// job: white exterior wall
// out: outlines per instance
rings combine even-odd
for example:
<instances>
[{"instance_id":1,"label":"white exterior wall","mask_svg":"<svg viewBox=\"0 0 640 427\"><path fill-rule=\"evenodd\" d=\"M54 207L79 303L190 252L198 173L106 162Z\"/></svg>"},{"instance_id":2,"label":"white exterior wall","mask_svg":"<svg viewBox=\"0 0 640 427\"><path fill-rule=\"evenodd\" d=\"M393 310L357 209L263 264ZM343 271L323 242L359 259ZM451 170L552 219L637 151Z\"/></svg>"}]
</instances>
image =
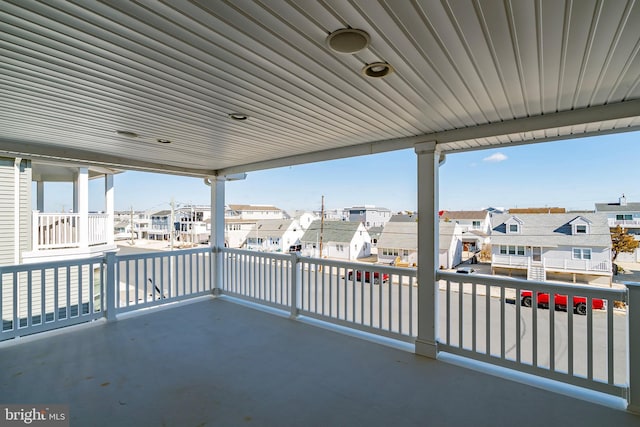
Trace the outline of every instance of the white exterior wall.
<instances>
[{"instance_id":1,"label":"white exterior wall","mask_svg":"<svg viewBox=\"0 0 640 427\"><path fill-rule=\"evenodd\" d=\"M254 211L252 210L250 211L241 211L239 217L240 219L245 220L254 220L277 219L284 219L284 212L280 210L258 210Z\"/></svg>"},{"instance_id":2,"label":"white exterior wall","mask_svg":"<svg viewBox=\"0 0 640 427\"><path fill-rule=\"evenodd\" d=\"M611 266L611 253L609 248L603 248L583 246L559 246L561 247L553 248L543 249L542 258L547 268L563 265L565 261L567 261L567 266L575 265L573 266L590 265L596 265L606 261ZM586 248L591 249L591 260L586 261L573 259L573 247L578 248Z\"/></svg>"}]
</instances>

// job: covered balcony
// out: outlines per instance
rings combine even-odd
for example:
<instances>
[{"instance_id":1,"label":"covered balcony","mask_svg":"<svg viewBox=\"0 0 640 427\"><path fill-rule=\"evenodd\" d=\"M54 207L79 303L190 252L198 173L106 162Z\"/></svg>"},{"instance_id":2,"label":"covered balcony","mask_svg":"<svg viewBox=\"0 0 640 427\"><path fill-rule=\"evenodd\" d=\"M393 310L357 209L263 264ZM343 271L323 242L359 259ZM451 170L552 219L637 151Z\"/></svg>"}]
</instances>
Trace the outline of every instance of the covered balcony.
<instances>
[{"instance_id":1,"label":"covered balcony","mask_svg":"<svg viewBox=\"0 0 640 427\"><path fill-rule=\"evenodd\" d=\"M262 425L428 425L539 425L538 413L547 422L637 425L640 408L640 289L634 284L619 290L477 276L469 277L439 271L439 166L457 152L640 130L639 56L640 3L632 1L555 2L526 0L515 2L408 2L330 1L282 2L46 3L5 1L0 7L3 52L0 145L3 157L36 161L57 160L79 165L178 174L202 178L211 188L211 247L154 254L90 256L27 264L11 260L0 265L2 403L69 403L72 422L81 425L235 425L256 422ZM253 171L399 150L414 149L417 175L418 260L416 269L364 265L286 255L263 254L227 249L224 243L225 185ZM15 188L22 160L0 178L0 188ZM2 248L21 249L20 232L11 232L11 240L3 234ZM315 327L323 326L388 344L383 346ZM240 301L270 308L269 314L230 303ZM80 226L79 244L89 247L88 227ZM452 361L486 371L481 373L453 365ZM72 218L56 224L72 229ZM18 205L18 191L6 200ZM90 214L82 207L80 225ZM11 224L26 223L15 214Z\"/></svg>"}]
</instances>

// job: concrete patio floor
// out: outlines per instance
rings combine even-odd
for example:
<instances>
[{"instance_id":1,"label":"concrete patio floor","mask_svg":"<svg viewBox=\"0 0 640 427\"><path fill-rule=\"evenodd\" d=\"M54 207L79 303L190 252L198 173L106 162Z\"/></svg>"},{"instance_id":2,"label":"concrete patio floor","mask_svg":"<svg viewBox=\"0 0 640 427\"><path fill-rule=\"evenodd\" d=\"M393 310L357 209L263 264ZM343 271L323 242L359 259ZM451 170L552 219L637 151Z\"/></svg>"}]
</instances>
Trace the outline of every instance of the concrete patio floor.
<instances>
[{"instance_id":1,"label":"concrete patio floor","mask_svg":"<svg viewBox=\"0 0 640 427\"><path fill-rule=\"evenodd\" d=\"M195 303L159 310L109 323L98 321L96 325L0 345L0 403L57 403L70 405L71 426L453 426L531 426L592 425L639 426L640 417L624 412L471 370L260 311L223 299L206 298Z\"/></svg>"}]
</instances>

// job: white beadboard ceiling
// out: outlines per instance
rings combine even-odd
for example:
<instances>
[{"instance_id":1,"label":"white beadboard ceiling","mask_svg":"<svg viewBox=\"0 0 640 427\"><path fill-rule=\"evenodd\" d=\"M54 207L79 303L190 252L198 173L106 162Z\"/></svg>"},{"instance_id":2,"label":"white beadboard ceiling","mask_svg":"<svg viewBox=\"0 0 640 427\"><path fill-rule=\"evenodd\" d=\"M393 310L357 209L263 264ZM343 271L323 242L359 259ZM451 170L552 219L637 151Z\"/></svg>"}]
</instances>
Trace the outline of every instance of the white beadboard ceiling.
<instances>
[{"instance_id":1,"label":"white beadboard ceiling","mask_svg":"<svg viewBox=\"0 0 640 427\"><path fill-rule=\"evenodd\" d=\"M435 141L447 152L640 129L640 1L608 0L440 0L235 0L99 1L45 2L11 0L0 3L0 153L77 160L91 164L196 175L224 174L411 147L418 142ZM348 27L365 30L371 37L370 47L354 55L333 53L324 43L328 33ZM378 61L389 62L396 72L376 80L362 75L363 65ZM139 138L118 137L116 130L136 132ZM249 115L246 121L231 121L230 112ZM170 144L158 143L158 139L172 140Z\"/></svg>"}]
</instances>

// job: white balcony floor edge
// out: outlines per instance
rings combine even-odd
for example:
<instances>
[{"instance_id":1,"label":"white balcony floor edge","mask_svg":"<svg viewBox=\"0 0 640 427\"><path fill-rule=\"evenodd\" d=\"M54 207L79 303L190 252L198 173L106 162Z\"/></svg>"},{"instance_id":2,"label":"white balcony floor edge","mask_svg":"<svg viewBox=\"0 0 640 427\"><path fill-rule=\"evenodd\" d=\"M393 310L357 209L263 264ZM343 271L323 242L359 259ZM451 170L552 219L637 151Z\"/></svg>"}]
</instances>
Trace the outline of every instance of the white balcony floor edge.
<instances>
[{"instance_id":1,"label":"white balcony floor edge","mask_svg":"<svg viewBox=\"0 0 640 427\"><path fill-rule=\"evenodd\" d=\"M631 414L438 361L256 310L219 298L201 301L108 323L100 322L96 325L0 348L0 401L4 403L58 403L70 405L71 425L112 426L135 426L158 425L181 426L213 425L304 426L362 425L371 426L407 425L426 426L511 426L566 425L577 422L583 425L638 426L640 418Z\"/></svg>"}]
</instances>

